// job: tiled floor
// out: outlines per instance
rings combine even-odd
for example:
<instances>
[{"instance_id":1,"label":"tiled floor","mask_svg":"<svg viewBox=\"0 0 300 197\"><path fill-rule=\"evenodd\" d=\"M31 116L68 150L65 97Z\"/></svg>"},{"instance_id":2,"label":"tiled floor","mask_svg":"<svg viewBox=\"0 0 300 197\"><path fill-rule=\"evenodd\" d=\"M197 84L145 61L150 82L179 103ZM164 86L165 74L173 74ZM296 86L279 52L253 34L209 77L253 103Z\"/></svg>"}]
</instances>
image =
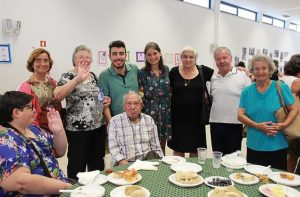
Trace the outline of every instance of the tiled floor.
<instances>
[{"instance_id":1,"label":"tiled floor","mask_svg":"<svg viewBox=\"0 0 300 197\"><path fill-rule=\"evenodd\" d=\"M210 132L209 126L207 126L206 129L207 142L208 152L208 157L211 157L212 153L211 141ZM63 157L58 159L59 163L61 169L66 173L67 165L67 157L66 155ZM246 139L244 138L242 142L242 152L243 156L246 156ZM170 149L166 146L167 147L166 151L166 155L172 155L172 150ZM185 156L188 157L188 155Z\"/></svg>"}]
</instances>

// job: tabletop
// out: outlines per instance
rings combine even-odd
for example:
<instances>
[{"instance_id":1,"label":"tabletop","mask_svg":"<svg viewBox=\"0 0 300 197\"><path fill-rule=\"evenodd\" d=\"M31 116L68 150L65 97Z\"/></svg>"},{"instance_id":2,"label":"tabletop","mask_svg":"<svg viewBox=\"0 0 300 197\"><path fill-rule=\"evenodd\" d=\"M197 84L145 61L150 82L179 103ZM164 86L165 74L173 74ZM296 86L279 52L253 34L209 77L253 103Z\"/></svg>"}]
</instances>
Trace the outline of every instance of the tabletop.
<instances>
[{"instance_id":1,"label":"tabletop","mask_svg":"<svg viewBox=\"0 0 300 197\"><path fill-rule=\"evenodd\" d=\"M175 173L170 167L170 165L160 161L157 171L152 171L138 170L142 177L141 181L135 184L147 188L150 192L151 196L156 197L185 197L183 196L191 197L189 196L198 197L206 197L208 192L213 189L205 184L204 183L198 186L192 187L187 188L178 186L170 182L168 179L171 174ZM212 160L208 159L204 165L201 165L203 169L198 174L204 178L212 176L220 176L228 178L231 173L240 172L245 172L245 169L235 169L232 171L227 171L225 167L221 165L221 167L216 169L212 167ZM246 194L249 197L257 197L264 196L259 192L259 188L263 183L260 181L259 183L252 185L242 185L235 182L235 187ZM102 185L105 189L105 195L103 196L109 197L112 190L117 186L109 182ZM114 171L118 171L126 169L130 164L127 165L114 167ZM187 162L198 163L198 158L187 158ZM292 187L300 192L300 186ZM61 197L66 197L71 195L67 194L61 194ZM77 184L72 187L74 188L80 186ZM271 170L276 171L276 168ZM152 161L158 161L157 159Z\"/></svg>"}]
</instances>

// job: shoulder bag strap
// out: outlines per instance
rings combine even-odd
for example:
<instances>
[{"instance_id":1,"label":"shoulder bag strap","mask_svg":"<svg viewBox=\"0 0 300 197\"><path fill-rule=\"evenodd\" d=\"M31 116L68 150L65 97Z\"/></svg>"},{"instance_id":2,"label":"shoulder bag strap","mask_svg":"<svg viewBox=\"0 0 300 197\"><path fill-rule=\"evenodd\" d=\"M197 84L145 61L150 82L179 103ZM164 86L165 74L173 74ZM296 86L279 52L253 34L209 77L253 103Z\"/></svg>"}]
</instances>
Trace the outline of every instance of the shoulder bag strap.
<instances>
[{"instance_id":1,"label":"shoulder bag strap","mask_svg":"<svg viewBox=\"0 0 300 197\"><path fill-rule=\"evenodd\" d=\"M38 157L40 161L40 163L43 169L43 171L45 175L46 176L50 178L52 178L52 177L43 159L43 158L38 151L30 139L25 136L17 129L11 125L7 123L5 123L5 126L7 126L13 129L19 133L25 140L25 143L28 144Z\"/></svg>"},{"instance_id":2,"label":"shoulder bag strap","mask_svg":"<svg viewBox=\"0 0 300 197\"><path fill-rule=\"evenodd\" d=\"M286 114L288 113L285 103L283 98L282 93L280 82L280 81L279 79L276 83L278 95L279 95L281 107L283 107Z\"/></svg>"},{"instance_id":3,"label":"shoulder bag strap","mask_svg":"<svg viewBox=\"0 0 300 197\"><path fill-rule=\"evenodd\" d=\"M204 75L202 70L202 66L199 66L197 65L198 70L202 81L202 85L204 90L202 94L203 95L203 99L205 99L205 101L207 104L211 103L210 97L208 91L205 80L204 79Z\"/></svg>"}]
</instances>

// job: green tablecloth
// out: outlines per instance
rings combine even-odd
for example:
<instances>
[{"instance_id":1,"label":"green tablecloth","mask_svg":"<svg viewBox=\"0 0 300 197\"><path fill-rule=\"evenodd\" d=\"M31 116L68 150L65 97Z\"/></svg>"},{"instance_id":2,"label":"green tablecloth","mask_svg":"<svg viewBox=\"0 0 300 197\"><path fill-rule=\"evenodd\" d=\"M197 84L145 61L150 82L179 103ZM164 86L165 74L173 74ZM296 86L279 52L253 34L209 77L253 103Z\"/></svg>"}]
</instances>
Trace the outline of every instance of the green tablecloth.
<instances>
[{"instance_id":1,"label":"green tablecloth","mask_svg":"<svg viewBox=\"0 0 300 197\"><path fill-rule=\"evenodd\" d=\"M168 180L169 176L175 172L170 169L170 165L160 162L158 169L158 171L147 171L141 170L138 172L142 175L142 180L136 184L144 187L148 189L153 197L206 197L208 192L214 189L204 184L194 187L186 188L175 185ZM245 172L243 169L231 171L227 171L225 167L223 167L216 169L213 168L211 159L208 159L205 165L202 165L203 170L199 174L204 178L211 176L218 176L229 177L230 174L234 172ZM246 194L250 197L258 197L263 196L259 191L259 186L263 184L260 182L254 185L243 185L235 183L235 187ZM112 190L117 186L109 182L102 185L105 189L105 196L109 197ZM119 171L127 168L131 164L123 166L118 166L114 168L115 171ZM197 158L187 158L187 161L195 163L199 162ZM65 197L69 196L69 194L63 194L60 196ZM296 187L292 187L300 191L300 186ZM78 187L80 185L74 185L74 187Z\"/></svg>"}]
</instances>

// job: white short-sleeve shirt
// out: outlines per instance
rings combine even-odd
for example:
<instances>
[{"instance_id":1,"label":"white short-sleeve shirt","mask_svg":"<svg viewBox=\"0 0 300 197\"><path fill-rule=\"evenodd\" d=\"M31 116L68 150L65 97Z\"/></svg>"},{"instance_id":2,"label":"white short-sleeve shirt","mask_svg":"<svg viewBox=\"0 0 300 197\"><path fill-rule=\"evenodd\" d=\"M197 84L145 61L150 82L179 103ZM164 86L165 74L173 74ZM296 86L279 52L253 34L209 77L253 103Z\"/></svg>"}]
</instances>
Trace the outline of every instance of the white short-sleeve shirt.
<instances>
[{"instance_id":1,"label":"white short-sleeve shirt","mask_svg":"<svg viewBox=\"0 0 300 197\"><path fill-rule=\"evenodd\" d=\"M237 124L241 124L237 118L237 112L239 104L240 98L241 93L244 88L251 84L251 80L246 74L245 72L237 70L234 66L231 71L224 76L224 77L217 73L214 74L211 79L211 87L210 91L213 98L213 100L210 117L210 122L215 123L224 123Z\"/></svg>"}]
</instances>

